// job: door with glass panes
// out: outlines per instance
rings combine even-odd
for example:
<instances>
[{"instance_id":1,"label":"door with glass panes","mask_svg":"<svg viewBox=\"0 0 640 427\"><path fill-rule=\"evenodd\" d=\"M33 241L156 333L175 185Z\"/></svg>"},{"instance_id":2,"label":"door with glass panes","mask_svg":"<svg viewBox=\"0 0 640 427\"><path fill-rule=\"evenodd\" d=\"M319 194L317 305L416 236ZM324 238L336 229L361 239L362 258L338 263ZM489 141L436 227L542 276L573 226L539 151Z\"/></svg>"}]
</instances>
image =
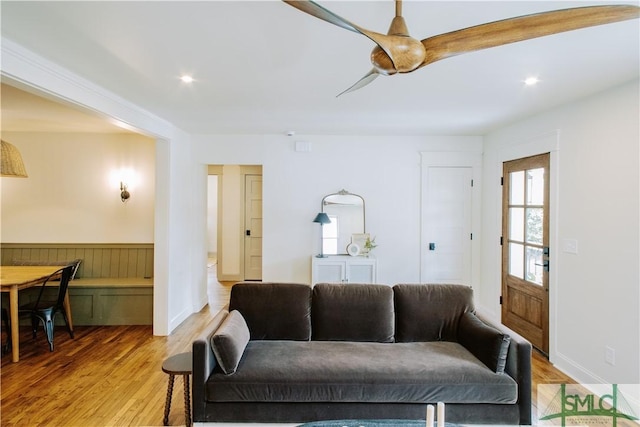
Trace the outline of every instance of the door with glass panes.
<instances>
[{"instance_id":1,"label":"door with glass panes","mask_svg":"<svg viewBox=\"0 0 640 427\"><path fill-rule=\"evenodd\" d=\"M549 254L549 153L504 163L503 180L502 247L502 323L525 337L539 350L548 355L549 317L549 294L548 290Z\"/></svg>"}]
</instances>

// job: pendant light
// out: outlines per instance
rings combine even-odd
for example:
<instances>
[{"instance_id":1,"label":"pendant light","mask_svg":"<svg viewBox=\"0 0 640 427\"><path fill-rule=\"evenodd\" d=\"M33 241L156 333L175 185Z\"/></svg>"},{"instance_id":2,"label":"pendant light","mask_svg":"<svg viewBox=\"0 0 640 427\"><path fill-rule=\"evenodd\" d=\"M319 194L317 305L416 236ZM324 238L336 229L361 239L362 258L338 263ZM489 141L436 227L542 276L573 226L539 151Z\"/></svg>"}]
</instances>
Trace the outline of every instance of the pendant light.
<instances>
[{"instance_id":1,"label":"pendant light","mask_svg":"<svg viewBox=\"0 0 640 427\"><path fill-rule=\"evenodd\" d=\"M26 178L28 176L20 153L15 146L1 139L0 176L5 177L22 177Z\"/></svg>"}]
</instances>

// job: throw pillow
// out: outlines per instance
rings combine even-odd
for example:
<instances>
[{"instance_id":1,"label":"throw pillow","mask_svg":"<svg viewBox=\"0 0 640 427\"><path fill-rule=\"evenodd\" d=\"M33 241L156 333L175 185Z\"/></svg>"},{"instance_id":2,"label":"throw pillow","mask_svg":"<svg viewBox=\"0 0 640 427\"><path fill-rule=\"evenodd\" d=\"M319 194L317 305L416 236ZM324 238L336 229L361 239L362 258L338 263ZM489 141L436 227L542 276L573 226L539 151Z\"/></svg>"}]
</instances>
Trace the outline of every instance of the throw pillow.
<instances>
[{"instance_id":1,"label":"throw pillow","mask_svg":"<svg viewBox=\"0 0 640 427\"><path fill-rule=\"evenodd\" d=\"M458 341L477 358L488 367L498 374L504 373L510 340L510 336L484 323L473 312L465 312L460 319L458 331Z\"/></svg>"},{"instance_id":2,"label":"throw pillow","mask_svg":"<svg viewBox=\"0 0 640 427\"><path fill-rule=\"evenodd\" d=\"M211 338L212 349L218 363L225 374L232 374L236 371L241 358L250 339L250 333L246 323L239 311L235 310L230 312L224 321Z\"/></svg>"}]
</instances>

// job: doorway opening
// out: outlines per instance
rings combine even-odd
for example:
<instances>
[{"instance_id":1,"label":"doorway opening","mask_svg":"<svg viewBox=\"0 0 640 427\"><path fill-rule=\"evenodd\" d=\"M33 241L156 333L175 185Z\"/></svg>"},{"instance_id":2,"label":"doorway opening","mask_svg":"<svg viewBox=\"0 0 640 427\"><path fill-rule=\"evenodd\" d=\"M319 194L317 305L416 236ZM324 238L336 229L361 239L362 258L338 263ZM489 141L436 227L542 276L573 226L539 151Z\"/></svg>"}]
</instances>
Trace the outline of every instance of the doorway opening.
<instances>
[{"instance_id":1,"label":"doorway opening","mask_svg":"<svg viewBox=\"0 0 640 427\"><path fill-rule=\"evenodd\" d=\"M208 210L207 215L208 263L215 265L217 281L229 281L262 280L262 165L208 165Z\"/></svg>"}]
</instances>

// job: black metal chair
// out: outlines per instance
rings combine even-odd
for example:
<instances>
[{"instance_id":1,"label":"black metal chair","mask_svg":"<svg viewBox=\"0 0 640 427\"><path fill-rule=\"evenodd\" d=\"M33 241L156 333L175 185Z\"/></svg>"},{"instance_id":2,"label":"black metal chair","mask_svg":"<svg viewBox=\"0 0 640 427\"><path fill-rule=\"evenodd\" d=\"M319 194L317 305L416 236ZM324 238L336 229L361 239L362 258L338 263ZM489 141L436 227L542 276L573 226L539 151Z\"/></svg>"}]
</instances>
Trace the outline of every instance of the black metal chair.
<instances>
[{"instance_id":1,"label":"black metal chair","mask_svg":"<svg viewBox=\"0 0 640 427\"><path fill-rule=\"evenodd\" d=\"M36 301L20 306L19 310L19 314L30 314L33 333L33 337L36 338L38 322L41 322L44 328L51 352L54 348L53 340L54 334L54 326L55 318L58 313L62 314L70 336L74 339L74 333L69 325L64 306L64 301L70 280L76 267L76 264L70 264L58 270L48 277L41 286ZM59 275L60 277L58 292L56 300L48 300L45 291L48 282Z\"/></svg>"},{"instance_id":2,"label":"black metal chair","mask_svg":"<svg viewBox=\"0 0 640 427\"><path fill-rule=\"evenodd\" d=\"M1 350L3 355L9 352L11 348L11 332L8 313L6 309L2 307L1 312L1 318L4 325L4 329L7 336L7 340L2 346L2 350Z\"/></svg>"}]
</instances>

